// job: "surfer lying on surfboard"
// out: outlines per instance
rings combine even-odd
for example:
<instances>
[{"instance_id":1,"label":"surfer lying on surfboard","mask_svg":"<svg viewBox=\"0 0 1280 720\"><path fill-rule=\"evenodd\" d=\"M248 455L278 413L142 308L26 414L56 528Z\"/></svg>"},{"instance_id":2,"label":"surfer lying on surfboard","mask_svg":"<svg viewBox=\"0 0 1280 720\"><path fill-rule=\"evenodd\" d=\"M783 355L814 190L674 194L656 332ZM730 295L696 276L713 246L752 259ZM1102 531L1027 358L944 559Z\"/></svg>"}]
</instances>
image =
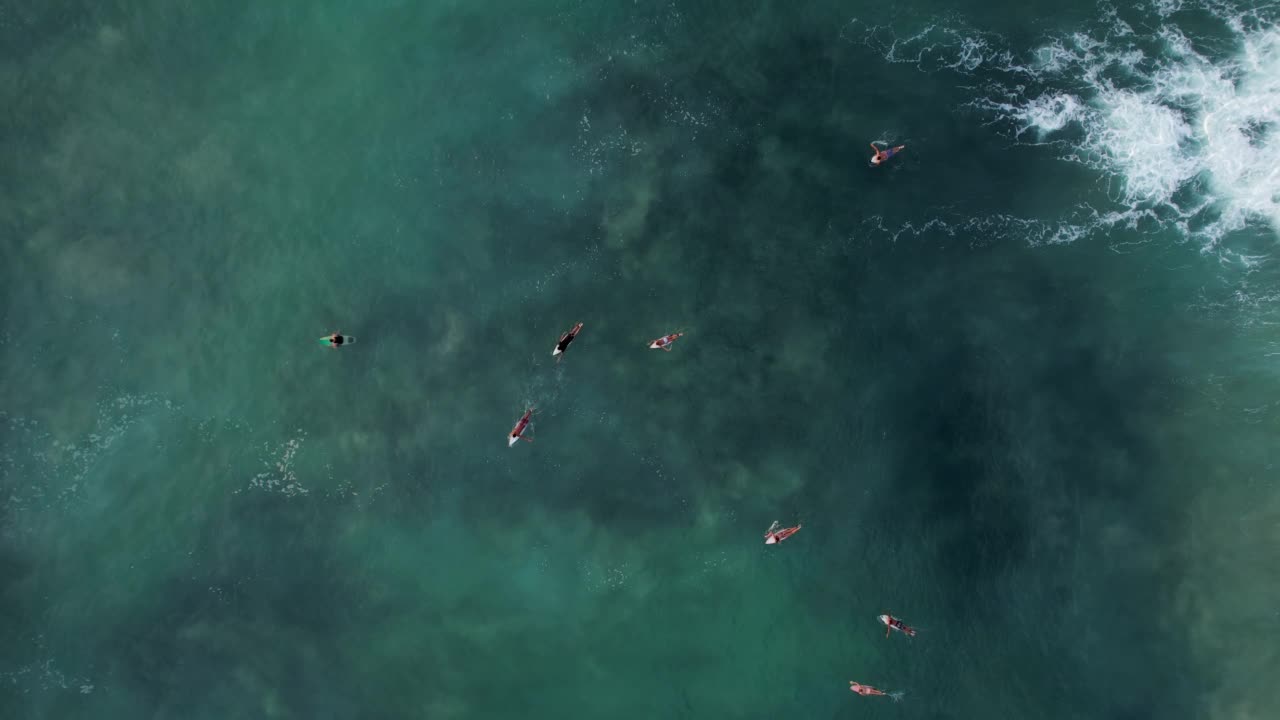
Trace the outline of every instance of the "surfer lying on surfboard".
<instances>
[{"instance_id":1,"label":"surfer lying on surfboard","mask_svg":"<svg viewBox=\"0 0 1280 720\"><path fill-rule=\"evenodd\" d=\"M557 358L558 363L560 358L579 333L583 327L583 323L579 322L571 329L562 335L553 350L552 356Z\"/></svg>"},{"instance_id":2,"label":"surfer lying on surfboard","mask_svg":"<svg viewBox=\"0 0 1280 720\"><path fill-rule=\"evenodd\" d=\"M872 165L878 165L894 156L905 148L905 145L893 147L887 147L882 151L878 146L874 141L870 145L876 153L870 159Z\"/></svg>"},{"instance_id":3,"label":"surfer lying on surfboard","mask_svg":"<svg viewBox=\"0 0 1280 720\"><path fill-rule=\"evenodd\" d=\"M325 344L334 349L338 348L345 345L350 345L354 343L355 338L350 336L343 336L340 332L335 332L325 337L320 339L321 344Z\"/></svg>"},{"instance_id":4,"label":"surfer lying on surfboard","mask_svg":"<svg viewBox=\"0 0 1280 720\"><path fill-rule=\"evenodd\" d=\"M850 690L862 696L884 696L888 694L885 692L870 686L861 684L854 681L850 681Z\"/></svg>"},{"instance_id":5,"label":"surfer lying on surfboard","mask_svg":"<svg viewBox=\"0 0 1280 720\"><path fill-rule=\"evenodd\" d=\"M779 521L774 521L765 535L765 544L777 544L795 534L803 526L799 525L792 527L779 529Z\"/></svg>"},{"instance_id":6,"label":"surfer lying on surfboard","mask_svg":"<svg viewBox=\"0 0 1280 720\"><path fill-rule=\"evenodd\" d=\"M649 349L661 349L668 352L671 352L671 346L676 340L684 335L684 332L676 332L651 341Z\"/></svg>"},{"instance_id":7,"label":"surfer lying on surfboard","mask_svg":"<svg viewBox=\"0 0 1280 720\"><path fill-rule=\"evenodd\" d=\"M887 614L882 614L877 617L882 623L886 625L886 638L890 635L892 630L897 630L905 634L910 637L914 637L917 631L913 628L905 624L902 620Z\"/></svg>"},{"instance_id":8,"label":"surfer lying on surfboard","mask_svg":"<svg viewBox=\"0 0 1280 720\"><path fill-rule=\"evenodd\" d=\"M518 421L509 434L508 438L509 442L509 447L514 446L518 440L523 439L529 442L533 440L529 438L523 438L524 433L528 427L534 409L530 407Z\"/></svg>"},{"instance_id":9,"label":"surfer lying on surfboard","mask_svg":"<svg viewBox=\"0 0 1280 720\"><path fill-rule=\"evenodd\" d=\"M855 682L850 680L850 690L862 696L887 696L897 703L906 694L900 691L888 693L873 687Z\"/></svg>"}]
</instances>

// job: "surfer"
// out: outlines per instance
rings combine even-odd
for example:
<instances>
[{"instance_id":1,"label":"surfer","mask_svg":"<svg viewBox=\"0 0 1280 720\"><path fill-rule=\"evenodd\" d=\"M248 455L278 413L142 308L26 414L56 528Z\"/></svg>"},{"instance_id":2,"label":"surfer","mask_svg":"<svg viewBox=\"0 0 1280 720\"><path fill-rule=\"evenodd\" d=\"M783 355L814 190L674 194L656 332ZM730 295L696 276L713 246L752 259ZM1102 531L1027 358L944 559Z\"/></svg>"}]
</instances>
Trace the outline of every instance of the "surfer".
<instances>
[{"instance_id":1,"label":"surfer","mask_svg":"<svg viewBox=\"0 0 1280 720\"><path fill-rule=\"evenodd\" d=\"M676 340L684 335L684 332L676 332L654 340L649 345L649 349L661 349L668 352L671 352L671 346Z\"/></svg>"},{"instance_id":2,"label":"surfer","mask_svg":"<svg viewBox=\"0 0 1280 720\"><path fill-rule=\"evenodd\" d=\"M882 614L877 617L882 623L886 625L886 637L889 637L891 631L896 630L902 632L910 637L916 636L916 630L905 624L902 620L887 614Z\"/></svg>"},{"instance_id":3,"label":"surfer","mask_svg":"<svg viewBox=\"0 0 1280 720\"><path fill-rule=\"evenodd\" d=\"M327 344L330 348L336 349L342 346L351 344L350 339L344 336L339 332L335 332L320 340L321 342Z\"/></svg>"},{"instance_id":4,"label":"surfer","mask_svg":"<svg viewBox=\"0 0 1280 720\"><path fill-rule=\"evenodd\" d=\"M905 145L893 147L887 147L883 150L878 147L877 143L874 142L869 145L874 149L875 153L870 160L872 164L877 166L894 156L905 148Z\"/></svg>"},{"instance_id":5,"label":"surfer","mask_svg":"<svg viewBox=\"0 0 1280 720\"><path fill-rule=\"evenodd\" d=\"M523 439L529 442L533 440L529 438L522 438L529 424L534 408L529 408L518 421L509 434L508 438L510 447L514 446L518 440Z\"/></svg>"},{"instance_id":6,"label":"surfer","mask_svg":"<svg viewBox=\"0 0 1280 720\"><path fill-rule=\"evenodd\" d=\"M779 529L779 521L774 521L768 530L765 535L765 544L777 544L788 538L797 532L803 526L799 525L792 527Z\"/></svg>"},{"instance_id":7,"label":"surfer","mask_svg":"<svg viewBox=\"0 0 1280 720\"><path fill-rule=\"evenodd\" d=\"M861 684L854 681L850 681L850 689L851 691L863 696L884 696L888 694L871 686Z\"/></svg>"},{"instance_id":8,"label":"surfer","mask_svg":"<svg viewBox=\"0 0 1280 720\"><path fill-rule=\"evenodd\" d=\"M576 337L583 327L583 323L579 322L570 330L562 335L553 350L552 356L557 357L557 363L561 356Z\"/></svg>"}]
</instances>

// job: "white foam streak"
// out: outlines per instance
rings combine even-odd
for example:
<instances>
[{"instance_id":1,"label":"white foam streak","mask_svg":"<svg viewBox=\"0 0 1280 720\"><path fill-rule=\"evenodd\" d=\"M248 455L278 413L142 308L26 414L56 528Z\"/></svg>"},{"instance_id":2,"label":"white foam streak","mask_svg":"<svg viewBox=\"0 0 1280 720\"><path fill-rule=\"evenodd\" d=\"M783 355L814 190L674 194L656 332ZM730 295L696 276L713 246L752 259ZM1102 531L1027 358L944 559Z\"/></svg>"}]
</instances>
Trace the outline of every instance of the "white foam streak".
<instances>
[{"instance_id":1,"label":"white foam streak","mask_svg":"<svg viewBox=\"0 0 1280 720\"><path fill-rule=\"evenodd\" d=\"M855 18L843 27L840 34L843 39L860 43L881 53L887 62L913 65L924 71L947 69L968 74L987 64L1006 68L1015 67L1013 54L1006 50L994 49L988 35L967 29L958 18L949 18L941 23L930 25L910 36L900 37L889 27L866 24Z\"/></svg>"},{"instance_id":2,"label":"white foam streak","mask_svg":"<svg viewBox=\"0 0 1280 720\"><path fill-rule=\"evenodd\" d=\"M1001 214L984 217L935 217L922 222L907 221L897 226L887 225L882 216L874 215L864 219L862 235L870 231L885 237L891 242L896 242L905 237L933 236L954 238L961 237L969 239L971 243L980 244L1012 239L1039 245L1070 243L1088 234L1093 225L1066 221L1050 222ZM844 249L857 240L856 236L847 242L828 243L823 250Z\"/></svg>"}]
</instances>

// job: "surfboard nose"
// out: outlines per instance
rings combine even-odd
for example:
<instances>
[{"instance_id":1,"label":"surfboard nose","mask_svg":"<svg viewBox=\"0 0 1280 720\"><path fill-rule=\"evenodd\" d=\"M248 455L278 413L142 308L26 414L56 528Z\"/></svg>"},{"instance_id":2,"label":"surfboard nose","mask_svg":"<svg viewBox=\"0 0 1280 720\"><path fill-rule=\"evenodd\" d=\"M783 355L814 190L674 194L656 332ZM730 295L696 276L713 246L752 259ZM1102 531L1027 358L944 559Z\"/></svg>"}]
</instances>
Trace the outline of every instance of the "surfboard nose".
<instances>
[{"instance_id":1,"label":"surfboard nose","mask_svg":"<svg viewBox=\"0 0 1280 720\"><path fill-rule=\"evenodd\" d=\"M509 447L514 446L518 442L519 438L518 436L513 436L509 436Z\"/></svg>"}]
</instances>

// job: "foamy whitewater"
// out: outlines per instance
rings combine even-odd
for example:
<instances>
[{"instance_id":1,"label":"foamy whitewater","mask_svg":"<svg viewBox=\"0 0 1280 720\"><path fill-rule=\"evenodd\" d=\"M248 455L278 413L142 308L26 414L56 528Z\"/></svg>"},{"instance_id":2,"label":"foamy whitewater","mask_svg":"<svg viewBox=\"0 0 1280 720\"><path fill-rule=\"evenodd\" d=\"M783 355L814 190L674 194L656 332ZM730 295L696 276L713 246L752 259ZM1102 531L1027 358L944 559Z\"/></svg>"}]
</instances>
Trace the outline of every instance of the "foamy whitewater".
<instances>
[{"instance_id":1,"label":"foamy whitewater","mask_svg":"<svg viewBox=\"0 0 1280 720\"><path fill-rule=\"evenodd\" d=\"M1043 76L1058 79L1080 76L1089 86L1081 95L1042 96L1010 109L1010 116L1042 138L1050 138L1073 122L1081 124L1085 135L1069 158L1122 178L1118 200L1134 215L1150 209L1169 209L1178 223L1212 243L1254 221L1280 228L1280 146L1274 130L1280 118L1280 31L1273 27L1248 31L1238 17L1228 21L1241 46L1233 57L1215 63L1196 51L1193 42L1177 27L1160 28L1161 54L1149 60L1142 51L1120 41L1129 34L1118 32L1100 44L1078 36L1043 49ZM1200 179L1204 186L1183 199L1178 193Z\"/></svg>"},{"instance_id":2,"label":"foamy whitewater","mask_svg":"<svg viewBox=\"0 0 1280 720\"><path fill-rule=\"evenodd\" d=\"M1219 38L1200 38L1179 26L1183 3L1160 3L1144 11L1161 24L1140 34L1109 5L1101 5L1101 21L1095 29L1053 38L1030 53L1020 54L1005 47L1000 36L966 29L957 21L936 24L903 38L884 28L851 22L842 34L883 50L886 61L912 64L927 72L955 72L976 78L981 97L970 105L991 116L1019 144L1045 144L1060 147L1062 160L1081 164L1111 179L1106 191L1113 207L1101 207L1087 198L1078 199L1077 212L1063 219L1073 230L1048 233L1050 240L1072 240L1119 225L1173 228L1213 250L1230 233L1257 226L1280 231L1280 29L1274 21L1275 6L1244 12L1213 2L1196 5L1215 17L1230 37L1229 50L1208 51L1223 45Z\"/></svg>"}]
</instances>

